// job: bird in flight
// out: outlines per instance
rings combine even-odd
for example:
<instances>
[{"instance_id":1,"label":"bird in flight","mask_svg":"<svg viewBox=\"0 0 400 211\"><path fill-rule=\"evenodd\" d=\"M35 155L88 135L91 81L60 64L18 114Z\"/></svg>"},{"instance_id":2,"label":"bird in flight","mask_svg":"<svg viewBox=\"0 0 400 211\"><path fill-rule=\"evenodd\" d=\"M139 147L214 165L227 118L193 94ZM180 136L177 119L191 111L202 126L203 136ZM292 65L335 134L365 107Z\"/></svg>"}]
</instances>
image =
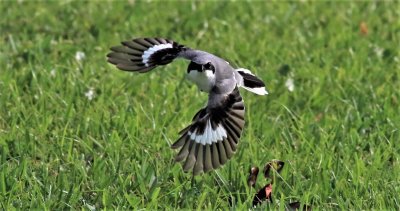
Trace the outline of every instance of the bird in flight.
<instances>
[{"instance_id":1,"label":"bird in flight","mask_svg":"<svg viewBox=\"0 0 400 211\"><path fill-rule=\"evenodd\" d=\"M245 122L244 114L245 108L238 86L259 95L266 95L265 84L250 71L242 68L235 69L225 60L210 53L203 51L190 48L168 39L160 38L138 38L126 41L123 41L120 46L111 47L111 52L107 54L108 62L114 65L120 70L143 73L151 70L161 65L167 65L177 58L182 58L190 61L187 70L187 78L195 84L203 92L208 93L208 102L206 106L198 111L194 116L190 125L179 132L180 136L176 142L170 146L174 149L181 149L174 159L178 162L182 162L184 172L192 171L193 175L197 175L201 173L216 169L224 164L233 156L237 149L239 141Z\"/></svg>"}]
</instances>

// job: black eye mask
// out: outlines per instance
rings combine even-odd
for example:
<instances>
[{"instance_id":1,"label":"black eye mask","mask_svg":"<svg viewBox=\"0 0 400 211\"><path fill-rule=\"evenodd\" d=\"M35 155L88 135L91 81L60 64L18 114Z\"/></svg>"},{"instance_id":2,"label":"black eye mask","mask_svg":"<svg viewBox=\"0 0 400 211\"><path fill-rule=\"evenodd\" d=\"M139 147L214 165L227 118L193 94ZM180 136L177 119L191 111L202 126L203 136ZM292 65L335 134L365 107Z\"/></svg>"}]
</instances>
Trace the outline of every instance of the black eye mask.
<instances>
[{"instance_id":1,"label":"black eye mask","mask_svg":"<svg viewBox=\"0 0 400 211\"><path fill-rule=\"evenodd\" d=\"M192 61L192 63L191 61L187 69L187 73L188 73L192 70L197 70L198 72L202 72L203 70L203 66Z\"/></svg>"},{"instance_id":2,"label":"black eye mask","mask_svg":"<svg viewBox=\"0 0 400 211\"><path fill-rule=\"evenodd\" d=\"M215 73L215 67L210 63L212 62L209 62L203 65L203 70L212 70L213 73Z\"/></svg>"}]
</instances>

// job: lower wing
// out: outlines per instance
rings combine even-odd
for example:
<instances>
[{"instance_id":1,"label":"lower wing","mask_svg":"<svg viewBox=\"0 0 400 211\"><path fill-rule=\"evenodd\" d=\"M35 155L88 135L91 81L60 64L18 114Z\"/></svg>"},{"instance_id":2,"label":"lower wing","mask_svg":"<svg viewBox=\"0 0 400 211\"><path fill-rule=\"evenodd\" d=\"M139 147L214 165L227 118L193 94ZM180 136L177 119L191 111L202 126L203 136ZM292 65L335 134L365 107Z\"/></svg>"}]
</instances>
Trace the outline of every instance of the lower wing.
<instances>
[{"instance_id":1,"label":"lower wing","mask_svg":"<svg viewBox=\"0 0 400 211\"><path fill-rule=\"evenodd\" d=\"M194 175L197 175L203 172L207 172L211 170L219 167L226 163L233 155L236 151L245 122L244 117L245 109L244 104L237 87L230 93L224 97L219 107L212 108L206 107L200 110L194 117L191 124L180 132L181 136L172 146L173 149L181 148L175 159L178 163L183 161L183 168L185 172L192 170Z\"/></svg>"}]
</instances>

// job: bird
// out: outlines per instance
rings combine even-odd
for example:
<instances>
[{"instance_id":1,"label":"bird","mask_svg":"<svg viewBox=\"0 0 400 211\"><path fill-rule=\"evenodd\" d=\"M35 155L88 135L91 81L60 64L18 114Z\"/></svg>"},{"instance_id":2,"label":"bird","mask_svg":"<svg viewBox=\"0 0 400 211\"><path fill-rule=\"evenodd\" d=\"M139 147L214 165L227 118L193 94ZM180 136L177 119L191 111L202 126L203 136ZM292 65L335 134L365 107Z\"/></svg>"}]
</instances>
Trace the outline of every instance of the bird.
<instances>
[{"instance_id":1,"label":"bird","mask_svg":"<svg viewBox=\"0 0 400 211\"><path fill-rule=\"evenodd\" d=\"M148 72L159 66L167 65L179 58L190 60L186 72L187 79L195 84L200 91L208 94L208 101L205 107L199 110L194 116L190 124L178 133L179 137L171 146L172 149L180 149L175 157L175 161L181 163L184 172L191 172L194 176L214 170L220 167L230 160L237 150L239 142L245 123L245 108L244 103L239 91L239 86L258 95L267 95L268 93L265 88L265 83L248 69L232 67L229 62L213 54L204 51L191 48L169 39L161 38L136 38L124 41L119 45L110 48L111 52L107 53L107 61L121 70L125 71L143 73Z\"/></svg>"}]
</instances>

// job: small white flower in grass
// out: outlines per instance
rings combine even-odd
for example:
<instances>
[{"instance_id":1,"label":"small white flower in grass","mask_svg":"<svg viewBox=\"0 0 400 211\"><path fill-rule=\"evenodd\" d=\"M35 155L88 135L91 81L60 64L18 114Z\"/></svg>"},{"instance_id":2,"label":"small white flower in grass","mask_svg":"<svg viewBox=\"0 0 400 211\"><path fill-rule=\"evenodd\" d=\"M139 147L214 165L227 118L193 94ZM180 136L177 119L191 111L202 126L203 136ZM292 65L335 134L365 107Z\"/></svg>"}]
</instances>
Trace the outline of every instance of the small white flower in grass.
<instances>
[{"instance_id":1,"label":"small white flower in grass","mask_svg":"<svg viewBox=\"0 0 400 211\"><path fill-rule=\"evenodd\" d=\"M85 53L81 51L77 51L75 55L75 59L79 62L85 59Z\"/></svg>"},{"instance_id":2,"label":"small white flower in grass","mask_svg":"<svg viewBox=\"0 0 400 211\"><path fill-rule=\"evenodd\" d=\"M382 58L384 50L384 49L378 46L377 45L374 49L374 51L377 56L377 57Z\"/></svg>"},{"instance_id":3,"label":"small white flower in grass","mask_svg":"<svg viewBox=\"0 0 400 211\"><path fill-rule=\"evenodd\" d=\"M377 57L381 58L383 55L384 49L376 44L370 43L368 47L372 48Z\"/></svg>"},{"instance_id":4,"label":"small white flower in grass","mask_svg":"<svg viewBox=\"0 0 400 211\"><path fill-rule=\"evenodd\" d=\"M290 77L286 80L285 85L290 92L293 92L295 87L294 85L294 81L293 78Z\"/></svg>"},{"instance_id":5,"label":"small white flower in grass","mask_svg":"<svg viewBox=\"0 0 400 211\"><path fill-rule=\"evenodd\" d=\"M94 89L93 88L89 88L89 89L85 94L85 95L90 102L92 99L94 99L95 93L94 94Z\"/></svg>"},{"instance_id":6,"label":"small white flower in grass","mask_svg":"<svg viewBox=\"0 0 400 211\"><path fill-rule=\"evenodd\" d=\"M53 69L50 71L50 75L53 77L57 76L56 75L56 73L55 69Z\"/></svg>"}]
</instances>

